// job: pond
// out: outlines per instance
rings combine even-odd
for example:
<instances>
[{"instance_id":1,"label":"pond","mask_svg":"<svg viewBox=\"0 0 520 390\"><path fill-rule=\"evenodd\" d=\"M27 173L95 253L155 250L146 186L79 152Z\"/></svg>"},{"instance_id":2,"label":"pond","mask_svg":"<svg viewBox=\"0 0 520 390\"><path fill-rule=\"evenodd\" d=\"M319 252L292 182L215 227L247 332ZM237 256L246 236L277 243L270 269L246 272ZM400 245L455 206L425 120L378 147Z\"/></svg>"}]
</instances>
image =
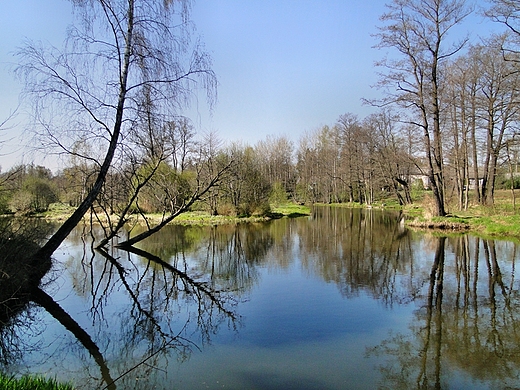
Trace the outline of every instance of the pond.
<instances>
[{"instance_id":1,"label":"pond","mask_svg":"<svg viewBox=\"0 0 520 390\"><path fill-rule=\"evenodd\" d=\"M131 252L115 249L105 253L92 248L92 233L85 227L77 228L55 254L55 263L32 298L33 302L8 325L1 328L0 347L2 370L13 376L31 372L71 382L79 389L409 389L420 388L471 389L514 388L520 386L520 288L515 272L520 253L517 243L484 239L465 234L447 236L406 230L398 213L359 209L315 207L309 217L276 220L266 223L199 227L169 226Z\"/></svg>"}]
</instances>

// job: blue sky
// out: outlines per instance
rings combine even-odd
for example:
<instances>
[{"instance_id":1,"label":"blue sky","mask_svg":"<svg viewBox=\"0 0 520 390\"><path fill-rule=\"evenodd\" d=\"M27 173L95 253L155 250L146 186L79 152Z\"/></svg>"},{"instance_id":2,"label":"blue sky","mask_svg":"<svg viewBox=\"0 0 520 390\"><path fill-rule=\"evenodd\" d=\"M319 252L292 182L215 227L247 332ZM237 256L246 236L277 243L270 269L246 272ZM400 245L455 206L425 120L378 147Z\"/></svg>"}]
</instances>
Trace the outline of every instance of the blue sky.
<instances>
[{"instance_id":1,"label":"blue sky","mask_svg":"<svg viewBox=\"0 0 520 390\"><path fill-rule=\"evenodd\" d=\"M286 135L296 143L301 135L325 125L333 125L341 114L352 112L363 118L374 110L362 104L361 99L376 97L379 92L371 88L377 79L374 61L382 58L386 53L373 48L376 41L371 35L378 31L379 17L385 10L385 0L196 0L193 6L192 18L201 37L213 59L213 67L219 82L217 102L210 116L203 97L195 101L188 113L199 131L216 131L224 141L240 141L252 145L270 135ZM67 25L72 22L70 2L63 0L2 0L0 4L0 120L17 106L20 86L10 71L15 60L12 54L25 38L49 42L58 47L62 46ZM12 128L0 135L6 144L0 149L0 165L3 171L21 160L22 150L19 137L24 129L24 121L21 115L12 123ZM464 29L471 32L474 38L478 34L486 36L492 22L482 22L482 18L474 16ZM23 157L23 162L30 162L34 156L28 154Z\"/></svg>"},{"instance_id":2,"label":"blue sky","mask_svg":"<svg viewBox=\"0 0 520 390\"><path fill-rule=\"evenodd\" d=\"M212 118L207 125L219 132L223 138L253 143L269 134L274 135L283 134L295 139L304 132L335 121L338 116L348 111L363 114L369 111L369 107L362 107L360 99L372 93L370 87L376 80L372 64L379 53L371 48L375 42L369 34L374 33L384 2L380 0L292 1L277 0L247 1L198 1L193 14L198 30L214 60L214 69L219 79L219 99Z\"/></svg>"}]
</instances>

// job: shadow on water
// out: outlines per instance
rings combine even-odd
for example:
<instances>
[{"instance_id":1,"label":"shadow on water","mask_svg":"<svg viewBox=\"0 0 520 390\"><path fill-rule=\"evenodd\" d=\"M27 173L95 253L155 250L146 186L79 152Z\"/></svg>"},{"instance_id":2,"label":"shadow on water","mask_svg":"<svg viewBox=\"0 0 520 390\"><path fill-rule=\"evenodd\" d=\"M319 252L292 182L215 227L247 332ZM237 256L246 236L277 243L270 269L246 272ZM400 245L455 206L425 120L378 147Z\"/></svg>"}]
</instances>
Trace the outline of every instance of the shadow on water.
<instances>
[{"instance_id":1,"label":"shadow on water","mask_svg":"<svg viewBox=\"0 0 520 390\"><path fill-rule=\"evenodd\" d=\"M44 259L37 261L31 260L33 254L39 249L41 242L54 227L44 221L8 218L0 218L0 363L6 365L24 353L19 346L24 343L18 342L16 334L12 329L26 320L24 316L30 303L33 289L40 284L41 280L51 267L51 259Z\"/></svg>"}]
</instances>

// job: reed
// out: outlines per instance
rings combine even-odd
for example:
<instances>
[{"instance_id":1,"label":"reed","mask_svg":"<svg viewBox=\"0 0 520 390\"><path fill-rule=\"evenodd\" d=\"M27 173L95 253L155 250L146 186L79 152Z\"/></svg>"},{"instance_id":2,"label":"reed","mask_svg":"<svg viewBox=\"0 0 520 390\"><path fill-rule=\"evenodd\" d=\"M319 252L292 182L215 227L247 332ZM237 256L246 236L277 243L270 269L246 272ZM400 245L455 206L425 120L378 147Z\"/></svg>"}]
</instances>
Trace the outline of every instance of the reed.
<instances>
[{"instance_id":1,"label":"reed","mask_svg":"<svg viewBox=\"0 0 520 390\"><path fill-rule=\"evenodd\" d=\"M19 378L16 378L0 373L0 389L4 390L70 390L74 390L73 385L68 383L60 383L54 379L47 378L40 376L30 376L26 375Z\"/></svg>"}]
</instances>

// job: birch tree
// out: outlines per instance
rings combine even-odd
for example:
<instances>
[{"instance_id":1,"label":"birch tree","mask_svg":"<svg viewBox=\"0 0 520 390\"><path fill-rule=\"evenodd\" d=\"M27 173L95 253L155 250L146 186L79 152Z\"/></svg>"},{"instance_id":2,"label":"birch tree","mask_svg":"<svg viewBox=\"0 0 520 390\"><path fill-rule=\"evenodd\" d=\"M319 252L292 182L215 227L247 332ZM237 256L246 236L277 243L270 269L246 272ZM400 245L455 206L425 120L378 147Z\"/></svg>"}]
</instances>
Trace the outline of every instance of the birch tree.
<instances>
[{"instance_id":1,"label":"birch tree","mask_svg":"<svg viewBox=\"0 0 520 390\"><path fill-rule=\"evenodd\" d=\"M96 178L89 192L73 213L37 253L35 257L46 258L54 252L91 207L102 190L109 170L120 155L126 138L135 124L140 122L139 115L146 111L139 108L144 96L148 96L154 103L154 116L167 117L188 103L191 91L200 86L213 93L216 79L210 68L210 60L200 44L191 42L190 0L168 0L159 2L151 0L72 0L77 21L68 31L68 40L63 50L29 42L18 54L20 58L19 74L25 81L27 95L33 98L37 142L44 147L48 154L52 151L89 161L96 166ZM75 152L74 146L79 142L88 142L97 153L83 155Z\"/></svg>"}]
</instances>

